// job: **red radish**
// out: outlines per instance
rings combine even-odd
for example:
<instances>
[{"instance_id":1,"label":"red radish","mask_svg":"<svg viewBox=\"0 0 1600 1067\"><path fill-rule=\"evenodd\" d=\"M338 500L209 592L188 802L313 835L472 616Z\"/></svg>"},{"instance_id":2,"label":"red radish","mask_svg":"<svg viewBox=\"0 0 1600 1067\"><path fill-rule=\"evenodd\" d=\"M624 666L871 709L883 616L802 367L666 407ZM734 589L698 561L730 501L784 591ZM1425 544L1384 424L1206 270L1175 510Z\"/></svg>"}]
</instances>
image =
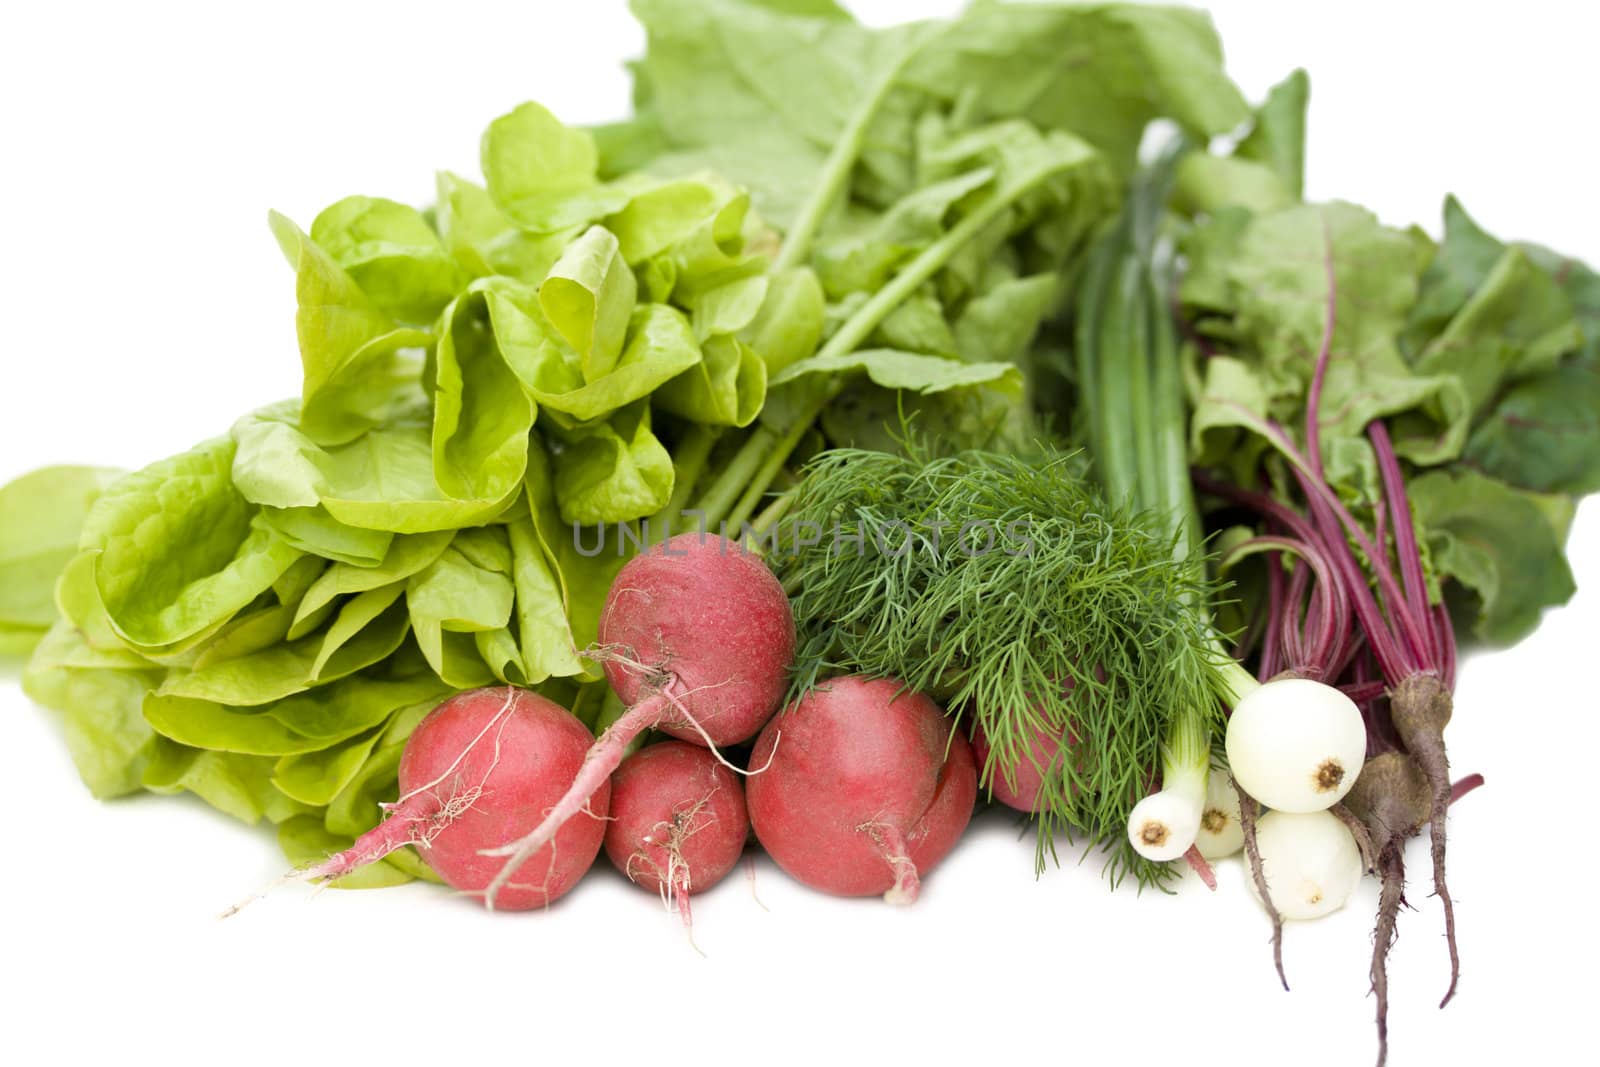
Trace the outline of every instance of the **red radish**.
<instances>
[{"instance_id":1,"label":"red radish","mask_svg":"<svg viewBox=\"0 0 1600 1067\"><path fill-rule=\"evenodd\" d=\"M1036 813L1040 810L1041 796L1046 776L1061 774L1063 741L1067 731L1053 732L1047 729L1036 730L1022 760L1013 768L1004 768L997 763L990 767L991 746L980 725L974 722L972 741L975 759L981 776L988 774L988 787L991 798L1020 812Z\"/></svg>"},{"instance_id":2,"label":"red radish","mask_svg":"<svg viewBox=\"0 0 1600 1067\"><path fill-rule=\"evenodd\" d=\"M689 896L712 887L736 866L750 830L744 792L740 778L703 747L678 741L668 741L646 747L625 759L612 776L610 818L603 844L612 863L634 883L659 893L669 904L675 903L686 927L691 923Z\"/></svg>"},{"instance_id":3,"label":"red radish","mask_svg":"<svg viewBox=\"0 0 1600 1067\"><path fill-rule=\"evenodd\" d=\"M795 653L795 630L789 603L777 579L757 556L727 538L686 532L652 548L626 563L613 582L599 621L599 650L610 685L631 708L595 741L566 793L532 832L484 854L509 859L487 888L486 900L492 908L514 870L551 839L566 821L578 813L621 763L629 741L651 728L710 748L748 740L772 716L788 687L787 671Z\"/></svg>"},{"instance_id":4,"label":"red radish","mask_svg":"<svg viewBox=\"0 0 1600 1067\"><path fill-rule=\"evenodd\" d=\"M385 820L346 849L300 875L312 879L337 878L407 845L415 845L420 855L447 884L465 893L484 894L502 865L481 855L486 847L528 831L559 797L582 764L593 735L569 711L540 695L508 686L462 692L444 701L419 724L406 743L398 770L400 799L389 807ZM567 823L551 842L519 863L494 903L505 910L521 910L544 906L566 893L594 863L604 836L611 790L605 783L590 796L583 817Z\"/></svg>"},{"instance_id":5,"label":"red radish","mask_svg":"<svg viewBox=\"0 0 1600 1067\"><path fill-rule=\"evenodd\" d=\"M899 680L847 676L824 682L771 721L758 739L751 757L752 767L766 767L748 782L749 815L758 838L780 868L808 886L847 897L881 894L892 904L912 903L918 894L921 876L949 852L970 820L977 793L977 773L970 745L929 697L906 691Z\"/></svg>"}]
</instances>

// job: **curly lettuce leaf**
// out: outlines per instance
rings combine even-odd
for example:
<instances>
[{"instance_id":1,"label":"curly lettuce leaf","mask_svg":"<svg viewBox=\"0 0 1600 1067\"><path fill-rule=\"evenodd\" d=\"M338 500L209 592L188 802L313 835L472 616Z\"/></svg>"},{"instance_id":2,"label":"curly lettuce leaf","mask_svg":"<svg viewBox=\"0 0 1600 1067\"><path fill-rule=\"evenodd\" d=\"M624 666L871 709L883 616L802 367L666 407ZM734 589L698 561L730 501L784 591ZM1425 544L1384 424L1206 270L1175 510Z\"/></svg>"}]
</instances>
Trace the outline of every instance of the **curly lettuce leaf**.
<instances>
[{"instance_id":1,"label":"curly lettuce leaf","mask_svg":"<svg viewBox=\"0 0 1600 1067\"><path fill-rule=\"evenodd\" d=\"M505 530L496 526L461 531L433 563L406 580L406 602L419 648L436 674L454 687L466 688L489 680L488 670L469 639L464 643L459 636L506 628L510 620L515 596L512 574L512 554Z\"/></svg>"},{"instance_id":2,"label":"curly lettuce leaf","mask_svg":"<svg viewBox=\"0 0 1600 1067\"><path fill-rule=\"evenodd\" d=\"M485 281L482 289L499 350L521 387L535 402L563 423L596 420L649 395L667 381L695 365L702 358L688 321L680 310L661 304L643 304L633 308L620 354L606 375L586 383L578 355L545 316L535 291L505 279Z\"/></svg>"},{"instance_id":3,"label":"curly lettuce leaf","mask_svg":"<svg viewBox=\"0 0 1600 1067\"><path fill-rule=\"evenodd\" d=\"M452 302L442 318L434 363L432 446L435 482L446 495L457 500L490 500L504 498L519 486L527 460L528 437L535 419L535 406L522 389L498 345L484 291L476 285Z\"/></svg>"},{"instance_id":4,"label":"curly lettuce leaf","mask_svg":"<svg viewBox=\"0 0 1600 1067\"><path fill-rule=\"evenodd\" d=\"M112 627L130 644L152 648L176 644L214 630L268 589L302 554L259 521L258 509L235 488L231 475L237 445L230 438L220 438L121 478L101 495L85 520L80 547L95 554L94 574L97 592Z\"/></svg>"},{"instance_id":5,"label":"curly lettuce leaf","mask_svg":"<svg viewBox=\"0 0 1600 1067\"><path fill-rule=\"evenodd\" d=\"M666 505L673 489L674 473L671 456L652 431L649 404L642 401L614 413L608 420L553 431L561 446L554 456L554 486L562 522L587 525L626 522L652 515Z\"/></svg>"},{"instance_id":6,"label":"curly lettuce leaf","mask_svg":"<svg viewBox=\"0 0 1600 1067\"><path fill-rule=\"evenodd\" d=\"M323 448L302 431L293 403L278 403L244 416L231 431L239 449L230 474L239 493L252 502L269 507L321 506L337 522L360 529L409 534L455 529L490 521L508 506L520 487L512 487L504 498L452 498L439 487L434 471L433 412L424 406L411 409L349 443Z\"/></svg>"},{"instance_id":7,"label":"curly lettuce leaf","mask_svg":"<svg viewBox=\"0 0 1600 1067\"><path fill-rule=\"evenodd\" d=\"M387 531L365 529L341 523L321 506L285 508L262 507L260 522L299 551L327 560L349 563L358 566L373 566L383 559L394 535Z\"/></svg>"},{"instance_id":8,"label":"curly lettuce leaf","mask_svg":"<svg viewBox=\"0 0 1600 1067\"><path fill-rule=\"evenodd\" d=\"M621 207L629 196L627 189L601 185L597 176L597 153L592 136L586 131L565 126L543 106L529 101L492 122L482 137L480 157L489 192L502 211L528 231L539 234L551 233L592 221Z\"/></svg>"},{"instance_id":9,"label":"curly lettuce leaf","mask_svg":"<svg viewBox=\"0 0 1600 1067\"><path fill-rule=\"evenodd\" d=\"M339 265L379 310L398 322L426 328L468 281L436 232L420 212L411 207L381 198L354 196L339 201L323 210L311 224L310 239Z\"/></svg>"},{"instance_id":10,"label":"curly lettuce leaf","mask_svg":"<svg viewBox=\"0 0 1600 1067\"><path fill-rule=\"evenodd\" d=\"M0 631L13 637L7 654L25 654L57 619L54 589L58 575L77 554L80 533L91 508L106 487L122 476L120 471L95 467L60 466L31 471L0 488Z\"/></svg>"},{"instance_id":11,"label":"curly lettuce leaf","mask_svg":"<svg viewBox=\"0 0 1600 1067\"><path fill-rule=\"evenodd\" d=\"M528 233L502 211L485 188L449 172L440 172L436 181L435 221L441 239L462 269L474 277L505 276L528 285L537 285L546 275L578 228L573 227L546 234Z\"/></svg>"},{"instance_id":12,"label":"curly lettuce leaf","mask_svg":"<svg viewBox=\"0 0 1600 1067\"><path fill-rule=\"evenodd\" d=\"M105 799L139 791L153 733L142 716L143 700L160 683L161 673L153 664L135 662L131 669L122 657L109 658L90 647L72 625L64 620L55 624L39 643L22 679L23 690L34 702L53 711L61 725L67 748L82 780L96 798Z\"/></svg>"},{"instance_id":13,"label":"curly lettuce leaf","mask_svg":"<svg viewBox=\"0 0 1600 1067\"><path fill-rule=\"evenodd\" d=\"M425 331L396 325L325 250L284 216L270 212L269 223L296 276L296 325L303 370L301 423L309 437L326 446L347 442L386 420L398 408L406 404L416 390L421 363L411 352L427 347L433 338Z\"/></svg>"},{"instance_id":14,"label":"curly lettuce leaf","mask_svg":"<svg viewBox=\"0 0 1600 1067\"><path fill-rule=\"evenodd\" d=\"M743 427L753 422L764 404L768 380L766 364L753 348L731 335L719 334L706 340L701 349L702 358L695 366L662 385L654 394L654 401L661 409L702 425Z\"/></svg>"},{"instance_id":15,"label":"curly lettuce leaf","mask_svg":"<svg viewBox=\"0 0 1600 1067\"><path fill-rule=\"evenodd\" d=\"M454 531L437 531L428 533L395 536L382 560L376 566L359 566L337 562L320 573L297 602L287 638L294 641L316 627L308 622L334 605L340 597L357 595L405 580L434 562L454 537Z\"/></svg>"},{"instance_id":16,"label":"curly lettuce leaf","mask_svg":"<svg viewBox=\"0 0 1600 1067\"><path fill-rule=\"evenodd\" d=\"M311 814L312 808L288 798L270 783L274 760L224 751L209 751L192 748L159 736L152 741L150 760L143 771L143 787L153 792L169 794L189 791L216 809L247 824L254 824L264 818L275 824L297 816Z\"/></svg>"},{"instance_id":17,"label":"curly lettuce leaf","mask_svg":"<svg viewBox=\"0 0 1600 1067\"><path fill-rule=\"evenodd\" d=\"M585 531L563 520L557 500L552 461L541 446L530 459L526 492L532 529L514 520L508 528L514 558L519 634L528 678L535 683L545 677L577 676L591 680L602 677L598 666L584 661L580 654L597 640L599 613L613 577L628 556L614 543L618 536L604 529Z\"/></svg>"},{"instance_id":18,"label":"curly lettuce leaf","mask_svg":"<svg viewBox=\"0 0 1600 1067\"><path fill-rule=\"evenodd\" d=\"M212 701L150 693L144 701L143 716L157 733L188 748L243 755L273 757L264 767L268 778L278 757L320 751L386 723L395 712L443 696L449 689L432 675L426 674L403 680L387 680L355 675L260 708L236 708Z\"/></svg>"},{"instance_id":19,"label":"curly lettuce leaf","mask_svg":"<svg viewBox=\"0 0 1600 1067\"><path fill-rule=\"evenodd\" d=\"M816 275L809 268L779 271L765 276L767 283L764 299L754 318L742 330L739 336L762 357L770 374L776 374L795 362L814 353L822 339L826 314L826 297Z\"/></svg>"},{"instance_id":20,"label":"curly lettuce leaf","mask_svg":"<svg viewBox=\"0 0 1600 1067\"><path fill-rule=\"evenodd\" d=\"M170 672L158 691L158 695L208 701L238 707L262 706L371 667L394 653L406 636L409 624L405 606L399 602L405 587L398 582L354 596L343 604L325 631L237 657L211 660L191 670Z\"/></svg>"},{"instance_id":21,"label":"curly lettuce leaf","mask_svg":"<svg viewBox=\"0 0 1600 1067\"><path fill-rule=\"evenodd\" d=\"M610 372L617 362L637 295L636 280L623 257L616 235L597 225L569 244L539 289L539 300L546 319L577 354L584 381L591 383Z\"/></svg>"}]
</instances>

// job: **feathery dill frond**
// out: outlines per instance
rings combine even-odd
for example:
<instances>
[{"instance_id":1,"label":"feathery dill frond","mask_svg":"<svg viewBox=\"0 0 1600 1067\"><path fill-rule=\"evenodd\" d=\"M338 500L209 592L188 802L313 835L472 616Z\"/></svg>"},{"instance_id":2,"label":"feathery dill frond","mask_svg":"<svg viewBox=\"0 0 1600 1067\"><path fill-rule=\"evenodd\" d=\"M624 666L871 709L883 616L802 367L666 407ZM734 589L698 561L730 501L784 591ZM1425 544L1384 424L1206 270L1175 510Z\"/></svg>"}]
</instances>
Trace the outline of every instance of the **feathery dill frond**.
<instances>
[{"instance_id":1,"label":"feathery dill frond","mask_svg":"<svg viewBox=\"0 0 1600 1067\"><path fill-rule=\"evenodd\" d=\"M1017 767L1040 729L1071 738L1041 793L1037 864L1042 868L1058 828L1108 850L1107 873L1114 885L1131 873L1141 885L1164 885L1173 869L1139 857L1125 838L1129 812L1150 789L1161 764L1161 745L1177 708L1199 706L1221 726L1216 650L1203 612L1211 593L1200 561L1180 558L1170 522L1109 506L1082 474L1076 457L1047 449L1033 459L971 451L938 458L911 446L905 456L858 450L825 451L807 467L772 560L791 596L802 641L798 685L810 685L822 670L845 670L898 678L980 723L994 749L989 768Z\"/></svg>"}]
</instances>

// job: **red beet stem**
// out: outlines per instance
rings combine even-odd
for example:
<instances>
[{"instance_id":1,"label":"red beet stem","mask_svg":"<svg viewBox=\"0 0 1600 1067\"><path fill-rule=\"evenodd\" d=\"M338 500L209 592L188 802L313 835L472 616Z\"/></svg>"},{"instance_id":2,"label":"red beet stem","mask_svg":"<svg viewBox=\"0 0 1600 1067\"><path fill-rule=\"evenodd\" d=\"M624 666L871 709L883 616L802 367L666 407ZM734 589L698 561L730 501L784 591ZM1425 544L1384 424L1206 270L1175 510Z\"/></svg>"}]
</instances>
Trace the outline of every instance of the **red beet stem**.
<instances>
[{"instance_id":1,"label":"red beet stem","mask_svg":"<svg viewBox=\"0 0 1600 1067\"><path fill-rule=\"evenodd\" d=\"M1195 873L1210 890L1216 891L1218 887L1214 872L1206 859L1200 852L1197 845L1191 845L1185 853L1184 858Z\"/></svg>"},{"instance_id":2,"label":"red beet stem","mask_svg":"<svg viewBox=\"0 0 1600 1067\"><path fill-rule=\"evenodd\" d=\"M1450 801L1452 805L1469 793L1485 784L1484 776L1479 773L1473 773L1455 782L1451 788Z\"/></svg>"}]
</instances>

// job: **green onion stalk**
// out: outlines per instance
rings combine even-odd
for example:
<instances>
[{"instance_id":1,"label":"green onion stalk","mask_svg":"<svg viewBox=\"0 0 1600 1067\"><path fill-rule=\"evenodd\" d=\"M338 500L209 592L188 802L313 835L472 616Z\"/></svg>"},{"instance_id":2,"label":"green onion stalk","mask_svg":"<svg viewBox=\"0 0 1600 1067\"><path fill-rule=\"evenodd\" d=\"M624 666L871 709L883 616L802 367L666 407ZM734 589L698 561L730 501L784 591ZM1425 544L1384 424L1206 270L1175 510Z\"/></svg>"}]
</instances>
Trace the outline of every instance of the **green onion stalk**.
<instances>
[{"instance_id":1,"label":"green onion stalk","mask_svg":"<svg viewBox=\"0 0 1600 1067\"><path fill-rule=\"evenodd\" d=\"M1177 159L1182 150L1181 143L1136 178L1127 207L1091 253L1079 293L1075 345L1079 390L1079 419L1089 443L1094 473L1110 501L1151 515L1171 531L1175 556L1201 570L1201 524L1192 489L1187 458L1186 413L1178 344L1166 294L1171 290L1170 257L1162 255L1158 232ZM1260 686L1255 677L1227 654L1213 628L1209 639L1216 699L1173 708L1161 747L1161 787L1136 804L1128 820L1128 839L1139 854L1154 861L1186 856L1206 875L1194 846L1204 811L1214 738L1223 723L1220 712ZM1210 626L1208 606L1196 595L1189 606Z\"/></svg>"}]
</instances>

